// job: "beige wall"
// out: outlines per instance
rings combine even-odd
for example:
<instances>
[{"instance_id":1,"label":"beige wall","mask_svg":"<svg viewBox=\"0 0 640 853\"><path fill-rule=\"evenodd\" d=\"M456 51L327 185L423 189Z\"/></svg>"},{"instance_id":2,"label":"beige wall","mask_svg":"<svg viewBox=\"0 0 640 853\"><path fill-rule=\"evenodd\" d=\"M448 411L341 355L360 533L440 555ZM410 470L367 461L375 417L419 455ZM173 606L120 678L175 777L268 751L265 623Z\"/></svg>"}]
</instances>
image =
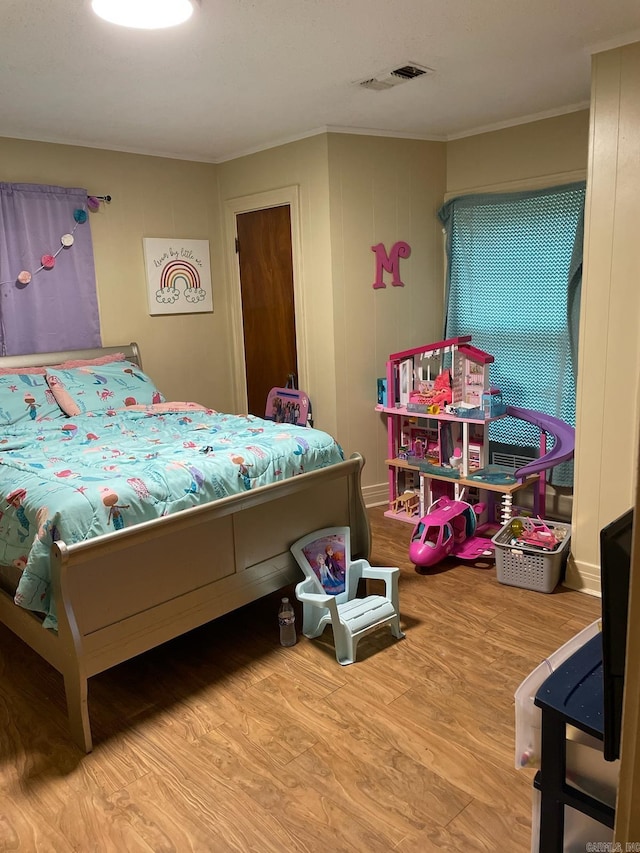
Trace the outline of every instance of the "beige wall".
<instances>
[{"instance_id":1,"label":"beige wall","mask_svg":"<svg viewBox=\"0 0 640 853\"><path fill-rule=\"evenodd\" d=\"M385 375L388 354L441 339L443 322L443 251L441 233L436 213L443 200L445 172L445 145L438 143L355 135L329 134L330 224L336 364L336 393L338 401L338 436L346 452L361 451L367 461L363 475L366 501L373 502L388 499L386 431L385 419L373 411L377 394L376 379ZM385 288L374 289L375 256L370 247L382 242L387 251L400 239L411 246L411 257L400 260L400 275L405 287L391 287L391 275L384 273Z\"/></svg>"},{"instance_id":2,"label":"beige wall","mask_svg":"<svg viewBox=\"0 0 640 853\"><path fill-rule=\"evenodd\" d=\"M99 212L90 214L103 344L114 345L135 340L140 343L145 367L169 399L193 399L224 410L231 406L231 386L227 361L228 335L226 296L221 286L218 208L215 190L214 169L211 165L70 146L0 138L0 157L3 181L39 183L83 187L93 194L110 194L113 198L111 205L102 205ZM142 238L146 237L177 237L210 240L213 285L214 313L157 317L148 314ZM31 286L38 286L37 276Z\"/></svg>"},{"instance_id":3,"label":"beige wall","mask_svg":"<svg viewBox=\"0 0 640 853\"><path fill-rule=\"evenodd\" d=\"M640 106L636 88L640 80L640 45L595 56L593 66L588 190L585 220L585 242L577 405L577 433L572 553L574 558L568 574L569 583L589 589L599 589L599 529L633 504L637 455L638 399L636 378L640 364L638 321L640 314L640 261L637 230L640 212L637 189L640 181L640 158L637 140L640 133Z\"/></svg>"},{"instance_id":4,"label":"beige wall","mask_svg":"<svg viewBox=\"0 0 640 853\"><path fill-rule=\"evenodd\" d=\"M534 187L549 186L585 177L587 161L589 114L588 109L572 113L452 141L447 144L447 174L446 191L449 196L488 190L508 189L512 184Z\"/></svg>"}]
</instances>

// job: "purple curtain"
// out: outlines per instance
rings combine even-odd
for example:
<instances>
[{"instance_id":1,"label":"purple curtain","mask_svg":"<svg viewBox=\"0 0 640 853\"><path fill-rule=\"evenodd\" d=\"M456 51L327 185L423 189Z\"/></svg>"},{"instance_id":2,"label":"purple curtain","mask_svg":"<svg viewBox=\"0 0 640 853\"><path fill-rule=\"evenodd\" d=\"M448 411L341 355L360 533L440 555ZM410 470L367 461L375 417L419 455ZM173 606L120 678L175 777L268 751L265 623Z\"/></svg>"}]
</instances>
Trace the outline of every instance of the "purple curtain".
<instances>
[{"instance_id":1,"label":"purple curtain","mask_svg":"<svg viewBox=\"0 0 640 853\"><path fill-rule=\"evenodd\" d=\"M87 192L83 189L30 184L0 183L0 351L4 354L19 354L95 347L101 344L92 242L87 205ZM55 264L52 269L41 269L42 259L45 255L55 256ZM31 281L27 284L20 283L17 278L22 271L31 272ZM74 241L70 247L63 247L61 237L71 235Z\"/></svg>"}]
</instances>

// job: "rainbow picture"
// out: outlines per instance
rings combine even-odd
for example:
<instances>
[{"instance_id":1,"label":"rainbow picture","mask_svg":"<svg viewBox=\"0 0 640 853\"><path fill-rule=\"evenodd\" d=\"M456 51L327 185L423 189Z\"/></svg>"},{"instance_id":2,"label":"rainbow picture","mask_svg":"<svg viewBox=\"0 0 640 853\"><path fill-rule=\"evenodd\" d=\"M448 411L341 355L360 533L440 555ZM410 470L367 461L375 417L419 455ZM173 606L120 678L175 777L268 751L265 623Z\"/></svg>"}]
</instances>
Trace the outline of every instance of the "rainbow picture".
<instances>
[{"instance_id":1,"label":"rainbow picture","mask_svg":"<svg viewBox=\"0 0 640 853\"><path fill-rule=\"evenodd\" d=\"M205 240L179 240L168 238L143 238L147 279L149 314L160 314L213 311L209 254L209 242Z\"/></svg>"},{"instance_id":2,"label":"rainbow picture","mask_svg":"<svg viewBox=\"0 0 640 853\"><path fill-rule=\"evenodd\" d=\"M162 269L160 279L160 289L168 287L176 288L180 285L184 285L184 289L201 287L201 282L199 273L192 263L181 260L168 262Z\"/></svg>"}]
</instances>

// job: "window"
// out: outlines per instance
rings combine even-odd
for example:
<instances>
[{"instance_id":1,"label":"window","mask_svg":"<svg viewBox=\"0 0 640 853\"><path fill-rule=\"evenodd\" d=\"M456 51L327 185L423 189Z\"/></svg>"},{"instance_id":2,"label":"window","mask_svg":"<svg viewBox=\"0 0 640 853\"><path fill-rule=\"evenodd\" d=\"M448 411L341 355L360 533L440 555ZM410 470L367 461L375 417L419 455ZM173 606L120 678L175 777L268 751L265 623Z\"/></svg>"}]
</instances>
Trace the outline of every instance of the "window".
<instances>
[{"instance_id":1,"label":"window","mask_svg":"<svg viewBox=\"0 0 640 853\"><path fill-rule=\"evenodd\" d=\"M538 191L458 197L448 201L439 213L447 234L448 285L445 338L471 334L474 345L495 356L495 363L491 365L491 382L501 389L506 404L544 412L575 425L575 377L568 314L569 273L576 266L574 248L577 232L581 241L585 186L582 182ZM536 449L539 444L539 430L526 422L510 418L490 425L491 442Z\"/></svg>"}]
</instances>

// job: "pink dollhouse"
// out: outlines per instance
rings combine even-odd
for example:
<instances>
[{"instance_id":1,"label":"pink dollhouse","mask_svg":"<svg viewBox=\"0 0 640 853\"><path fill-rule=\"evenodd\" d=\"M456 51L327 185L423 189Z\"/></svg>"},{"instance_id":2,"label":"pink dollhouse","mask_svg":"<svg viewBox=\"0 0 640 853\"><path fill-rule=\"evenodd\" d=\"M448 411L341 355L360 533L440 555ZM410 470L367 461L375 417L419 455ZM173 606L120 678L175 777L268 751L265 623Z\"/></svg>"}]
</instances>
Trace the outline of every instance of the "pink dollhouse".
<instances>
[{"instance_id":1,"label":"pink dollhouse","mask_svg":"<svg viewBox=\"0 0 640 853\"><path fill-rule=\"evenodd\" d=\"M389 483L389 515L413 522L418 512L422 515L432 502L444 494L457 499L465 489L468 496L484 485L470 479L488 464L488 422L504 415L500 393L490 385L490 367L495 357L471 345L471 336L463 336L392 354L387 362L386 399L376 407L387 414ZM404 513L406 495L414 492L420 498L419 509L415 501L406 502L408 512ZM502 493L513 489L502 484L494 489Z\"/></svg>"}]
</instances>

